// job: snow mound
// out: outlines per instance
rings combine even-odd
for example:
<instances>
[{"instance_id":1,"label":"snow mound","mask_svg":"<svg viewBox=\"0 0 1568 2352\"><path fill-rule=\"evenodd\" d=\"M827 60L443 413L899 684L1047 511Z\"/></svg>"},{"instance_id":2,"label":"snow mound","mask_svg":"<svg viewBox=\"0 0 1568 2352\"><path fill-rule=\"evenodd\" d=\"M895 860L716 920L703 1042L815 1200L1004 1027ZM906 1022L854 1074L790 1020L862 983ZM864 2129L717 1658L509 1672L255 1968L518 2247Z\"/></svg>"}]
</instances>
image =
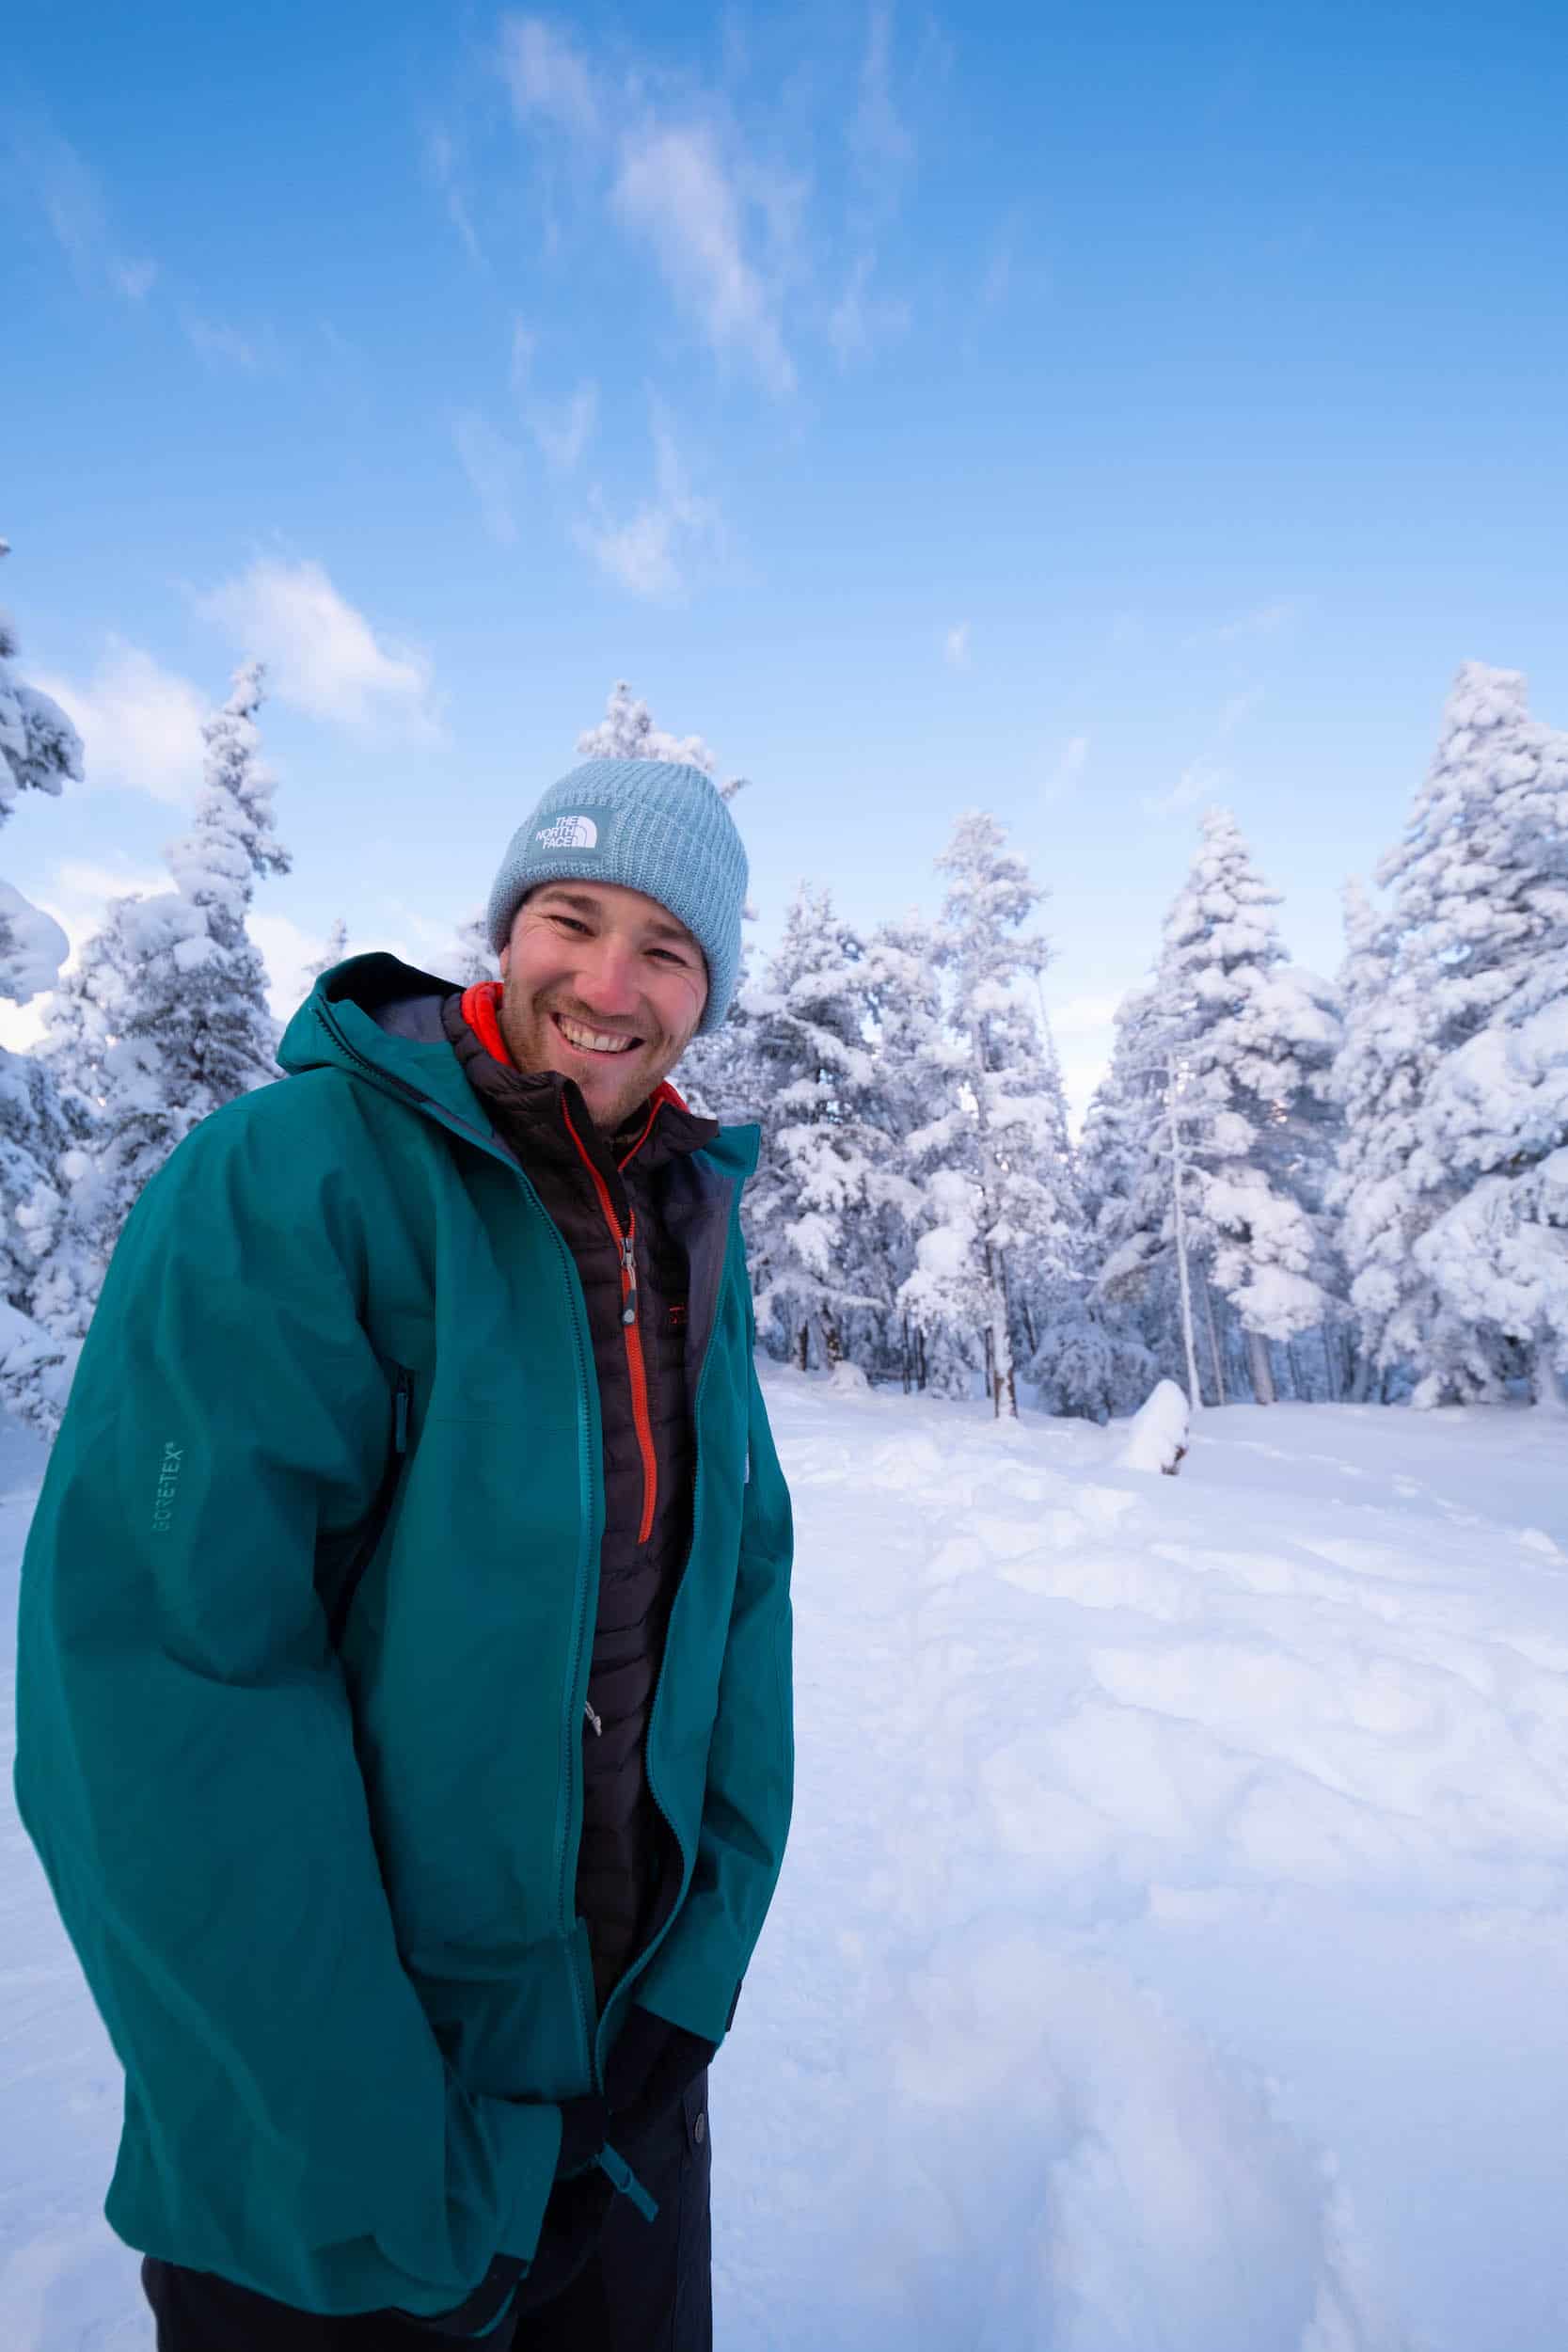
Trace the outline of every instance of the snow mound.
<instances>
[{"instance_id":1,"label":"snow mound","mask_svg":"<svg viewBox=\"0 0 1568 2352\"><path fill-rule=\"evenodd\" d=\"M1175 1475L1188 1446L1190 1412L1187 1395L1172 1380L1162 1379L1134 1417L1117 1458L1121 1469Z\"/></svg>"}]
</instances>

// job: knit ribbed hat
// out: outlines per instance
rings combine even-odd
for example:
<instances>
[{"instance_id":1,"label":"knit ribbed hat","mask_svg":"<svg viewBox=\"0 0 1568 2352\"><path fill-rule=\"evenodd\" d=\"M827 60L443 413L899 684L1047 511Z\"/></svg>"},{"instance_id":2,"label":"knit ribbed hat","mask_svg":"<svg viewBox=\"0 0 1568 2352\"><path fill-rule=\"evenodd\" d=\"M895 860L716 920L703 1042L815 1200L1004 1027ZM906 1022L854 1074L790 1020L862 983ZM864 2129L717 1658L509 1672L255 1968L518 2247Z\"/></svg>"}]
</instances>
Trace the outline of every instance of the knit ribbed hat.
<instances>
[{"instance_id":1,"label":"knit ribbed hat","mask_svg":"<svg viewBox=\"0 0 1568 2352\"><path fill-rule=\"evenodd\" d=\"M487 909L488 940L497 955L508 942L518 905L528 892L542 883L570 879L621 885L652 898L683 923L702 948L707 964L708 994L699 1031L715 1031L729 1012L738 973L749 866L745 850L725 802L707 774L690 765L646 760L603 758L583 764L549 789L513 838L495 880Z\"/></svg>"}]
</instances>

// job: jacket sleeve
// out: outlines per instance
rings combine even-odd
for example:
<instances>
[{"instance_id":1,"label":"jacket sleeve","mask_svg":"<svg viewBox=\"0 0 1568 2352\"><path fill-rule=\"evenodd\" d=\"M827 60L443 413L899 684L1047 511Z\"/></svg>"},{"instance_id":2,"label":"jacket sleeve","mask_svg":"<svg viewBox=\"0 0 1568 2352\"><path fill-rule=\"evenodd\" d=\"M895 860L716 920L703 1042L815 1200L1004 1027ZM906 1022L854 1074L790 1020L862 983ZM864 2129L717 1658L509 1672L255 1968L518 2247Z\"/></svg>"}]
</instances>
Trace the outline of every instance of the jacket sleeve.
<instances>
[{"instance_id":1,"label":"jacket sleeve","mask_svg":"<svg viewBox=\"0 0 1568 2352\"><path fill-rule=\"evenodd\" d=\"M793 1799L792 1614L789 1592L793 1545L791 1508L752 1359L749 1361L749 1460L736 1583L721 1672L695 1868L682 1911L635 1994L640 2005L715 2044L723 2041L782 1867Z\"/></svg>"},{"instance_id":2,"label":"jacket sleeve","mask_svg":"<svg viewBox=\"0 0 1568 2352\"><path fill-rule=\"evenodd\" d=\"M557 2157L560 2109L470 2095L448 2069L402 1963L372 1838L346 1688L313 1582L317 1541L350 1532L371 1505L390 1429L388 1376L358 1323L364 1210L335 1179L301 1172L295 1124L250 1116L243 1103L203 1123L147 1187L119 1242L85 1348L24 1559L19 1644L17 1794L63 1918L127 2076L126 2128L107 2217L135 2246L309 2309L438 2312L463 2300L499 2252L531 2256Z\"/></svg>"}]
</instances>

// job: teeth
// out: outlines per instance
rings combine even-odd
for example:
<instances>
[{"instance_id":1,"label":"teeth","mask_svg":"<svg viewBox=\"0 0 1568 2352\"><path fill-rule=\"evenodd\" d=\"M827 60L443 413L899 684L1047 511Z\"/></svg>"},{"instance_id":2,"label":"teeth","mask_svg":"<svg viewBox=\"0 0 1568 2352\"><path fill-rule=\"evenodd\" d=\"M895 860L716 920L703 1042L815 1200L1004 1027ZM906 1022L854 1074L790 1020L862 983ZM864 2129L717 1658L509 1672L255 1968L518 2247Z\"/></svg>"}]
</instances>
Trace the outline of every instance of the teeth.
<instances>
[{"instance_id":1,"label":"teeth","mask_svg":"<svg viewBox=\"0 0 1568 2352\"><path fill-rule=\"evenodd\" d=\"M579 1047L603 1052L618 1053L629 1050L637 1041L632 1038L594 1031L557 1014L558 1024L568 1041Z\"/></svg>"}]
</instances>

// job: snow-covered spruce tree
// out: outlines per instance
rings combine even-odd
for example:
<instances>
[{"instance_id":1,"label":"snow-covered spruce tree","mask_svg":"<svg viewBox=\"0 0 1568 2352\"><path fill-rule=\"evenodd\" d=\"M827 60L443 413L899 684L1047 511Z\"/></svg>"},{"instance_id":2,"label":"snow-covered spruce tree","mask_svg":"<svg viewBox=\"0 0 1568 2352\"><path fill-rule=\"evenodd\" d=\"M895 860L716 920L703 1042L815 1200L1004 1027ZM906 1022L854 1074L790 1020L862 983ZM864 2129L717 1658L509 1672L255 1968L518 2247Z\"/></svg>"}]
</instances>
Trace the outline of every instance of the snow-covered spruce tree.
<instances>
[{"instance_id":1,"label":"snow-covered spruce tree","mask_svg":"<svg viewBox=\"0 0 1568 2352\"><path fill-rule=\"evenodd\" d=\"M169 894L112 901L102 931L84 948L79 969L56 1004L46 1050L56 1066L92 1073L103 1110L90 1162L71 1187L69 1250L76 1265L58 1269L61 1289L50 1323L67 1336L80 1339L119 1231L144 1184L196 1124L214 1108L276 1078L275 1026L266 1000L264 965L245 928L256 880L289 871L290 858L274 833L271 783L260 756L256 716L263 692L261 665L249 662L236 673L229 698L205 724L205 777L191 830L165 851L176 887Z\"/></svg>"},{"instance_id":2,"label":"snow-covered spruce tree","mask_svg":"<svg viewBox=\"0 0 1568 2352\"><path fill-rule=\"evenodd\" d=\"M485 911L482 907L457 928L453 977L462 988L495 981L499 977L499 964L490 948Z\"/></svg>"},{"instance_id":3,"label":"snow-covered spruce tree","mask_svg":"<svg viewBox=\"0 0 1568 2352\"><path fill-rule=\"evenodd\" d=\"M1212 1269L1215 1287L1236 1312L1244 1334L1254 1396L1272 1403L1276 1385L1267 1343L1320 1328L1336 1313L1340 1284L1323 1198L1331 1168L1336 1117L1328 1082L1338 1034L1330 991L1288 962L1272 915L1280 897L1261 882L1231 814L1213 809L1202 820L1203 842L1167 920L1157 988L1180 1034L1180 1097L1193 1123L1192 1149L1201 1173L1200 1200L1213 1232Z\"/></svg>"},{"instance_id":4,"label":"snow-covered spruce tree","mask_svg":"<svg viewBox=\"0 0 1568 2352\"><path fill-rule=\"evenodd\" d=\"M992 816L974 810L962 816L937 866L950 878L936 938L939 961L948 980L947 1022L960 1051L954 1096L942 1113L911 1141L911 1157L925 1180L927 1218L916 1245L917 1268L903 1286L899 1301L927 1329L943 1332L962 1356L978 1347L995 1413L1017 1416L1016 1299L1029 1287L1069 1270L1072 1203L1050 1148L1060 1122L1059 1079L1053 1103L1031 1015L1017 996L1018 984L1043 970L1050 954L1044 939L1020 931L1043 898Z\"/></svg>"},{"instance_id":5,"label":"snow-covered spruce tree","mask_svg":"<svg viewBox=\"0 0 1568 2352\"><path fill-rule=\"evenodd\" d=\"M1053 1235L1053 1243L1034 1279L1019 1283L1013 1303L1022 1324L1023 1362L1041 1408L1057 1415L1104 1422L1118 1411L1134 1409L1146 1397L1154 1378L1147 1350L1129 1330L1126 1311L1106 1303L1098 1287L1099 1263L1085 1161L1070 1138L1059 1063L1042 997L1038 1041L1045 1114L1042 1165L1050 1169L1062 1210Z\"/></svg>"},{"instance_id":6,"label":"snow-covered spruce tree","mask_svg":"<svg viewBox=\"0 0 1568 2352\"><path fill-rule=\"evenodd\" d=\"M721 796L728 799L745 787L746 779L740 776L719 782L717 756L703 738L695 734L680 739L657 726L647 704L633 696L627 681L616 681L609 696L604 719L578 736L577 749L584 758L641 759L693 766L715 779Z\"/></svg>"},{"instance_id":7,"label":"snow-covered spruce tree","mask_svg":"<svg viewBox=\"0 0 1568 2352\"><path fill-rule=\"evenodd\" d=\"M1353 880L1344 892L1345 956L1338 977L1343 1027L1330 1079L1342 1119L1328 1195L1347 1271L1357 1355L1350 1393L1360 1401L1421 1346L1442 1318L1435 1289L1417 1266L1408 1248L1406 1172L1415 1144L1421 1060L1407 979L1398 978L1396 928Z\"/></svg>"},{"instance_id":8,"label":"snow-covered spruce tree","mask_svg":"<svg viewBox=\"0 0 1568 2352\"><path fill-rule=\"evenodd\" d=\"M1405 1268L1380 1345L1386 1360L1400 1357L1416 1370L1418 1404L1500 1396L1510 1376L1528 1372L1542 1401L1559 1402L1558 1375L1568 1367L1568 736L1530 719L1521 675L1470 662L1461 670L1446 707L1437 754L1399 847L1382 863L1378 879L1392 895L1394 985L1412 1068L1407 1123L1382 1136L1386 1201L1378 1264ZM1383 1301L1364 1261L1357 1277Z\"/></svg>"},{"instance_id":9,"label":"snow-covered spruce tree","mask_svg":"<svg viewBox=\"0 0 1568 2352\"><path fill-rule=\"evenodd\" d=\"M305 968L305 977L312 986L326 973L347 958L348 950L348 935L346 918L339 914L330 927L322 955Z\"/></svg>"},{"instance_id":10,"label":"snow-covered spruce tree","mask_svg":"<svg viewBox=\"0 0 1568 2352\"><path fill-rule=\"evenodd\" d=\"M878 1233L876 1258L886 1307L879 1316L880 1355L874 1368L882 1377L899 1378L906 1391L927 1384L929 1334L903 1302L903 1287L916 1268L916 1235L923 1217L922 1189L914 1175L911 1140L945 1114L956 1095L955 1067L961 1051L945 1027L942 977L936 940L928 921L914 911L879 927L867 942L863 974L876 1053L878 1116L887 1135L893 1181L884 1187L875 1212ZM965 1366L961 1385L969 1386Z\"/></svg>"},{"instance_id":11,"label":"snow-covered spruce tree","mask_svg":"<svg viewBox=\"0 0 1568 2352\"><path fill-rule=\"evenodd\" d=\"M54 1213L55 1180L63 1155L85 1139L90 1122L87 1104L74 1089L61 1089L48 1065L33 1055L0 1051L0 1402L33 1425L43 1425L61 1406L70 1369L67 1352L40 1324L38 1292L41 1262L33 1245ZM0 612L0 826L9 819L24 791L58 796L67 782L83 779L83 744L68 718L51 698L24 682L15 671L16 637L9 617ZM0 997L22 1006L55 987L69 944L61 928L8 882L0 881Z\"/></svg>"},{"instance_id":12,"label":"snow-covered spruce tree","mask_svg":"<svg viewBox=\"0 0 1568 2352\"><path fill-rule=\"evenodd\" d=\"M868 1009L862 942L833 910L829 893L801 885L787 913L781 948L748 996L749 1041L760 1092L763 1136L758 1170L748 1189L748 1235L759 1329L806 1368L814 1332L823 1364L833 1369L848 1356L852 1319L885 1308L885 1271L879 1263L877 1211L894 1184L890 1138L880 1121L875 1055L867 1039Z\"/></svg>"}]
</instances>

